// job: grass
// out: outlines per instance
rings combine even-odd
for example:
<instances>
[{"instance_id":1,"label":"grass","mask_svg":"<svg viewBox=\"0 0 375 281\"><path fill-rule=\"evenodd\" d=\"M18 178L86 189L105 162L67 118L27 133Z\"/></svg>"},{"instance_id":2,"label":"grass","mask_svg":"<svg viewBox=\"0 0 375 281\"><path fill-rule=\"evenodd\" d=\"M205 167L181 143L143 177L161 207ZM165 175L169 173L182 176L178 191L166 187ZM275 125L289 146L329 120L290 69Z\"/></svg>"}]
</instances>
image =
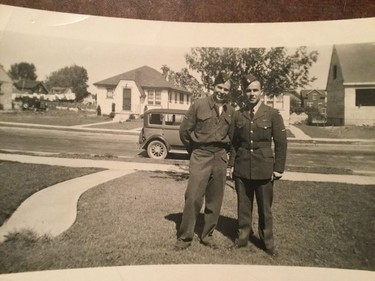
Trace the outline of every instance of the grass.
<instances>
[{"instance_id":1,"label":"grass","mask_svg":"<svg viewBox=\"0 0 375 281\"><path fill-rule=\"evenodd\" d=\"M375 139L375 126L338 126L340 127L329 126L326 127L316 126L300 125L294 125L300 129L309 136L315 138L323 138L346 139Z\"/></svg>"},{"instance_id":2,"label":"grass","mask_svg":"<svg viewBox=\"0 0 375 281\"><path fill-rule=\"evenodd\" d=\"M215 237L220 246L219 250L213 250L200 245L196 237L191 248L181 252L174 252L173 247L181 218L184 194L187 182L187 174L180 174L156 172L138 172L98 186L84 193L79 200L77 220L69 230L55 238L36 238L28 231L11 235L7 241L0 245L0 273L55 269L125 265L174 264L246 264L308 266L371 270L375 270L374 237L375 226L373 221L375 192L374 186L363 186L329 183L301 182L280 181L276 183L273 208L275 225L274 234L280 255L277 259L269 257L252 242L247 249L231 250L230 248L236 236L236 194L231 188L226 189L223 206ZM199 235L202 228L202 215L198 219L196 231ZM256 231L256 215L254 228Z\"/></svg>"},{"instance_id":3,"label":"grass","mask_svg":"<svg viewBox=\"0 0 375 281\"><path fill-rule=\"evenodd\" d=\"M66 180L92 173L102 170L103 169L91 168L74 168L55 166L18 163L16 162L0 161L0 177L2 182L0 185L0 226L4 223L22 202L32 194L44 188Z\"/></svg>"},{"instance_id":4,"label":"grass","mask_svg":"<svg viewBox=\"0 0 375 281\"><path fill-rule=\"evenodd\" d=\"M97 116L94 114L88 114L84 112L75 112L64 110L56 110L52 109L46 112L21 111L17 112L5 113L0 114L0 121L7 122L29 123L47 125L68 126L81 125L102 122L113 120L109 117Z\"/></svg>"}]
</instances>

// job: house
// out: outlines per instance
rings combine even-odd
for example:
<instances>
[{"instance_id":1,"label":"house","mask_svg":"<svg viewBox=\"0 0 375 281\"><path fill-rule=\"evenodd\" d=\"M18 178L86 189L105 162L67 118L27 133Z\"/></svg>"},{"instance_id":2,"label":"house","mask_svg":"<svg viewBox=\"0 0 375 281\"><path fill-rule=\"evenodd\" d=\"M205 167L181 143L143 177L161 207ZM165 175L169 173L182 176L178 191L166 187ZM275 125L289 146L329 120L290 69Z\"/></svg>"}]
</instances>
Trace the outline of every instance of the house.
<instances>
[{"instance_id":1,"label":"house","mask_svg":"<svg viewBox=\"0 0 375 281\"><path fill-rule=\"evenodd\" d=\"M46 87L43 83L39 81L27 80L22 79L15 82L14 81L14 86L13 93L18 94L35 94L33 93L40 94L48 94L49 92Z\"/></svg>"},{"instance_id":2,"label":"house","mask_svg":"<svg viewBox=\"0 0 375 281\"><path fill-rule=\"evenodd\" d=\"M313 107L318 109L320 113L325 113L326 111L326 103L327 96L325 90L314 89L310 89L308 90L301 90L300 94L301 98L302 107L304 108Z\"/></svg>"},{"instance_id":3,"label":"house","mask_svg":"<svg viewBox=\"0 0 375 281\"><path fill-rule=\"evenodd\" d=\"M375 124L375 43L364 43L362 44L333 45L333 47L326 89L327 93L327 118L330 123L334 125L354 125Z\"/></svg>"},{"instance_id":4,"label":"house","mask_svg":"<svg viewBox=\"0 0 375 281\"><path fill-rule=\"evenodd\" d=\"M46 98L50 100L70 101L74 101L76 98L75 92L74 94L72 90L72 89L68 87L57 87L57 86L51 88L50 93Z\"/></svg>"},{"instance_id":5,"label":"house","mask_svg":"<svg viewBox=\"0 0 375 281\"><path fill-rule=\"evenodd\" d=\"M121 114L125 120L132 114L137 115L143 114L144 110L155 108L187 109L191 103L191 93L185 89L176 86L171 82L167 81L163 75L158 71L148 66L143 66L93 84L97 87L97 105L100 106L102 114L109 114L113 112Z\"/></svg>"},{"instance_id":6,"label":"house","mask_svg":"<svg viewBox=\"0 0 375 281\"><path fill-rule=\"evenodd\" d=\"M13 82L12 80L5 70L1 64L0 67L0 110L11 110L12 108L12 94Z\"/></svg>"},{"instance_id":7,"label":"house","mask_svg":"<svg viewBox=\"0 0 375 281\"><path fill-rule=\"evenodd\" d=\"M263 96L263 100L265 104L279 110L280 113L283 119L284 123L285 126L288 127L290 123L290 100L291 92L286 92L279 95L270 97L265 95Z\"/></svg>"}]
</instances>

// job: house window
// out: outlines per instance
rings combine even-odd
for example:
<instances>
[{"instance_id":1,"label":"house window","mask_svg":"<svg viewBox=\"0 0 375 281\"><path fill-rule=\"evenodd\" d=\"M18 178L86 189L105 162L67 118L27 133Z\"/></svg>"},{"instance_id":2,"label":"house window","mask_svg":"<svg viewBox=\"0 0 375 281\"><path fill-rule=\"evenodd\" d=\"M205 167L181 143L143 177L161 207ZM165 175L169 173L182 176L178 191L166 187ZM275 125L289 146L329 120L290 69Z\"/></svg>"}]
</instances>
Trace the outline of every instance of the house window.
<instances>
[{"instance_id":1,"label":"house window","mask_svg":"<svg viewBox=\"0 0 375 281\"><path fill-rule=\"evenodd\" d=\"M154 103L154 94L155 94L153 90L148 90L148 103L149 105L153 105Z\"/></svg>"},{"instance_id":2,"label":"house window","mask_svg":"<svg viewBox=\"0 0 375 281\"><path fill-rule=\"evenodd\" d=\"M148 93L148 104L151 105L160 105L161 103L161 92L160 90L156 90L152 89L147 91Z\"/></svg>"},{"instance_id":3,"label":"house window","mask_svg":"<svg viewBox=\"0 0 375 281\"><path fill-rule=\"evenodd\" d=\"M183 93L179 93L179 96L180 104L183 104L184 98L184 97Z\"/></svg>"},{"instance_id":4,"label":"house window","mask_svg":"<svg viewBox=\"0 0 375 281\"><path fill-rule=\"evenodd\" d=\"M191 96L187 95L187 104L190 104L190 97Z\"/></svg>"},{"instance_id":5,"label":"house window","mask_svg":"<svg viewBox=\"0 0 375 281\"><path fill-rule=\"evenodd\" d=\"M317 100L317 94L315 93L312 94L312 99L313 101Z\"/></svg>"},{"instance_id":6,"label":"house window","mask_svg":"<svg viewBox=\"0 0 375 281\"><path fill-rule=\"evenodd\" d=\"M335 80L337 77L337 65L334 65L333 68L333 79Z\"/></svg>"},{"instance_id":7,"label":"house window","mask_svg":"<svg viewBox=\"0 0 375 281\"><path fill-rule=\"evenodd\" d=\"M114 97L114 89L112 88L107 88L106 97L106 98L110 98L113 99Z\"/></svg>"},{"instance_id":8,"label":"house window","mask_svg":"<svg viewBox=\"0 0 375 281\"><path fill-rule=\"evenodd\" d=\"M123 104L122 109L125 110L131 110L131 89L127 88L124 88L123 91Z\"/></svg>"},{"instance_id":9,"label":"house window","mask_svg":"<svg viewBox=\"0 0 375 281\"><path fill-rule=\"evenodd\" d=\"M175 92L175 103L177 103L177 92Z\"/></svg>"},{"instance_id":10,"label":"house window","mask_svg":"<svg viewBox=\"0 0 375 281\"><path fill-rule=\"evenodd\" d=\"M310 107L314 106L313 105L313 102L307 102L307 106Z\"/></svg>"},{"instance_id":11,"label":"house window","mask_svg":"<svg viewBox=\"0 0 375 281\"><path fill-rule=\"evenodd\" d=\"M158 90L156 91L155 92L155 105L160 105L161 103L161 92L162 91Z\"/></svg>"},{"instance_id":12,"label":"house window","mask_svg":"<svg viewBox=\"0 0 375 281\"><path fill-rule=\"evenodd\" d=\"M173 92L169 92L168 96L169 94L169 103L172 103L172 96Z\"/></svg>"},{"instance_id":13,"label":"house window","mask_svg":"<svg viewBox=\"0 0 375 281\"><path fill-rule=\"evenodd\" d=\"M371 89L356 89L355 105L358 106L375 106L375 88Z\"/></svg>"}]
</instances>

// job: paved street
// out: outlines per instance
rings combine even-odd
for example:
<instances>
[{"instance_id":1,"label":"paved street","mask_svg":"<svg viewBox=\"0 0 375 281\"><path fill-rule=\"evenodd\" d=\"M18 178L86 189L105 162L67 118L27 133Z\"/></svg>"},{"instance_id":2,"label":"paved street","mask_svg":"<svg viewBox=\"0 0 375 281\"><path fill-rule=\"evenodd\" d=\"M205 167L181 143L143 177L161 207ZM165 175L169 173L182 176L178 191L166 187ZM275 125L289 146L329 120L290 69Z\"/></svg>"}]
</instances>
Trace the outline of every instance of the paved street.
<instances>
[{"instance_id":1,"label":"paved street","mask_svg":"<svg viewBox=\"0 0 375 281\"><path fill-rule=\"evenodd\" d=\"M134 158L142 157L145 153L137 147L138 135L134 131L130 134L115 134L108 132L97 132L74 130L59 130L56 128L31 128L0 126L0 149L5 150L24 152L50 152L55 153L78 154L110 155ZM316 167L332 167L357 171L366 171L375 172L375 142L365 142L361 143L353 142L344 142L340 143L336 142L297 141L290 139L289 141L287 167L291 168L303 166ZM144 159L147 161L152 159Z\"/></svg>"}]
</instances>

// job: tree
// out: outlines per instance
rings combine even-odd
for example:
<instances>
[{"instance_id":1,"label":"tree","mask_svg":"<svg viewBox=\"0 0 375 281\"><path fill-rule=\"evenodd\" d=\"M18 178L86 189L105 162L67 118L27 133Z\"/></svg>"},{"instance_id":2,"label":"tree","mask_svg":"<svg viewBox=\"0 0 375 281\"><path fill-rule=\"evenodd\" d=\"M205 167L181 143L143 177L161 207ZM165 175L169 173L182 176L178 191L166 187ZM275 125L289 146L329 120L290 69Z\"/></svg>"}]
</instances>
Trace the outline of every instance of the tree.
<instances>
[{"instance_id":1,"label":"tree","mask_svg":"<svg viewBox=\"0 0 375 281\"><path fill-rule=\"evenodd\" d=\"M36 67L31 63L22 62L18 63L12 64L8 73L10 75L13 80L31 80L36 81L37 77L36 72Z\"/></svg>"},{"instance_id":2,"label":"tree","mask_svg":"<svg viewBox=\"0 0 375 281\"><path fill-rule=\"evenodd\" d=\"M204 87L209 91L212 87L213 82L218 70L225 70L231 73L233 88L238 89L240 88L243 75L251 73L257 76L262 82L265 94L270 96L279 95L287 91L302 88L315 80L315 77L309 78L309 70L314 62L318 60L318 52L314 51L307 53L306 47L299 47L290 55L287 49L282 47L268 49L264 48L247 48L243 49L237 48L192 48L189 54L185 56L186 61L190 69L194 70L199 73ZM239 91L232 91L232 100L236 100L239 94Z\"/></svg>"},{"instance_id":3,"label":"tree","mask_svg":"<svg viewBox=\"0 0 375 281\"><path fill-rule=\"evenodd\" d=\"M49 89L53 87L62 87L71 88L76 95L76 101L79 101L86 97L88 94L87 90L88 86L87 84L88 78L87 70L83 67L78 66L74 65L65 67L53 72L50 76L48 76L45 82L46 85Z\"/></svg>"},{"instance_id":4,"label":"tree","mask_svg":"<svg viewBox=\"0 0 375 281\"><path fill-rule=\"evenodd\" d=\"M173 71L166 65L161 66L162 74L166 79L166 80L171 82L175 85L182 88L186 89L193 94L193 99L196 99L201 97L205 95L202 84L192 75L189 72L187 68L182 68L181 71L177 72Z\"/></svg>"}]
</instances>

